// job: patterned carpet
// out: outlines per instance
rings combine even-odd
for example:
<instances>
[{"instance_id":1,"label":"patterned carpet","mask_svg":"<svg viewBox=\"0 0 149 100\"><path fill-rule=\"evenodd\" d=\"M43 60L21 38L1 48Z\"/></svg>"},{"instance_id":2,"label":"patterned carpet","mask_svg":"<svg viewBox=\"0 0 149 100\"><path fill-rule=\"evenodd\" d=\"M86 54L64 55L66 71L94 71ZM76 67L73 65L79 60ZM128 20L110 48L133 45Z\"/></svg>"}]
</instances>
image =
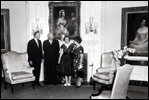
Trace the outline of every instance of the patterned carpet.
<instances>
[{"instance_id":1,"label":"patterned carpet","mask_svg":"<svg viewBox=\"0 0 149 100\"><path fill-rule=\"evenodd\" d=\"M89 99L89 97L92 93L96 93L97 91L98 90L94 91L93 90L92 86L86 85L85 85L80 88L76 88L73 86L69 87L65 87L62 85L52 85L37 87L33 90L30 83L27 83L23 88L21 84L17 85L14 86L14 94L11 94L10 87L8 86L7 90L4 90L4 87L2 83L1 86L1 99ZM130 99L148 99L148 87L133 86L129 86L128 94L127 94Z\"/></svg>"}]
</instances>

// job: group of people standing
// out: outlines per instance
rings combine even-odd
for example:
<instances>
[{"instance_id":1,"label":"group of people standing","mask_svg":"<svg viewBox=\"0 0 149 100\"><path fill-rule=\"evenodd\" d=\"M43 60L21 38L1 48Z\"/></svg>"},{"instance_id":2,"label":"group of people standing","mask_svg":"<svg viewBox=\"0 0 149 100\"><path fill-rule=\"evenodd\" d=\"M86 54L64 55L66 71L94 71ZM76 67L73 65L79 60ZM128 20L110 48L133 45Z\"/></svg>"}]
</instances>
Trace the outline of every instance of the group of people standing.
<instances>
[{"instance_id":1,"label":"group of people standing","mask_svg":"<svg viewBox=\"0 0 149 100\"><path fill-rule=\"evenodd\" d=\"M61 75L65 77L65 82L64 86L70 86L71 84L71 79L72 77L75 78L79 79L77 81L77 82L76 86L79 87L81 86L82 79L84 75L83 68L83 56L84 50L82 46L80 44L82 40L80 37L76 37L74 38L74 42L72 43L70 38L69 36L65 36L64 39L64 44L62 44L60 51L60 55L58 63L59 63L59 73L61 73Z\"/></svg>"},{"instance_id":2,"label":"group of people standing","mask_svg":"<svg viewBox=\"0 0 149 100\"><path fill-rule=\"evenodd\" d=\"M33 33L34 37L34 38L28 42L27 48L28 58L29 65L34 68L33 74L35 75L35 83L37 86L41 86L39 82L40 72L42 60L43 60L44 64L44 84L46 85L50 84L54 84L56 85L58 81L57 79L58 75L59 72L65 80L65 82L64 86L71 86L71 81L72 77L77 79L76 87L80 87L84 75L83 64L83 56L84 50L82 46L80 45L82 41L81 37L78 36L72 39L71 40L69 36L65 36L63 39L63 43L61 45L60 42L58 40L54 39L54 37L52 33L49 33L48 35L48 39L43 42L43 48L40 39L40 33L41 32L37 31Z\"/></svg>"}]
</instances>

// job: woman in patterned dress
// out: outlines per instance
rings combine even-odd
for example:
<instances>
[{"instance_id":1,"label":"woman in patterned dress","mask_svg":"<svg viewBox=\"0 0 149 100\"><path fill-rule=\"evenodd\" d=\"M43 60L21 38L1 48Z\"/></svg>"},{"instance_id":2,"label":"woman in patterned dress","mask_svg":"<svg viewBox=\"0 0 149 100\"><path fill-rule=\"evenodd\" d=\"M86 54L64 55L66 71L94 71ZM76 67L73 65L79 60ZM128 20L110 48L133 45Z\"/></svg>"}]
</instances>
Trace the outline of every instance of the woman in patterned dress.
<instances>
[{"instance_id":1,"label":"woman in patterned dress","mask_svg":"<svg viewBox=\"0 0 149 100\"><path fill-rule=\"evenodd\" d=\"M73 56L73 60L74 74L75 78L77 78L76 88L77 86L78 88L81 87L84 75L83 62L83 56L84 50L82 46L80 45L82 41L81 37L75 37L74 40L75 46L74 44Z\"/></svg>"}]
</instances>

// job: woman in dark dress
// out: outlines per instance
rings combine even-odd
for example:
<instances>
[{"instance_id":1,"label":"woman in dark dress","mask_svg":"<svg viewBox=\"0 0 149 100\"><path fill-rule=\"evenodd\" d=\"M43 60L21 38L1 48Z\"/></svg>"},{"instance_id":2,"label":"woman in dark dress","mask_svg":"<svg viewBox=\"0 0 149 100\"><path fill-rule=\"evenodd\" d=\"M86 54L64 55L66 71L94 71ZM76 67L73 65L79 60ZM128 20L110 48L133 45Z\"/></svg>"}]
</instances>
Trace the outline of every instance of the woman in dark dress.
<instances>
[{"instance_id":1,"label":"woman in dark dress","mask_svg":"<svg viewBox=\"0 0 149 100\"><path fill-rule=\"evenodd\" d=\"M65 82L64 86L71 86L71 78L73 74L72 59L71 51L71 47L70 38L67 36L65 36L64 39L65 43L61 46L60 55L59 62L60 66L60 70L59 70L62 75L65 76Z\"/></svg>"},{"instance_id":2,"label":"woman in dark dress","mask_svg":"<svg viewBox=\"0 0 149 100\"><path fill-rule=\"evenodd\" d=\"M83 62L83 56L84 50L82 46L80 44L82 41L81 37L75 37L74 40L75 46L74 44L73 55L73 63L74 71L74 75L77 79L76 87L80 87L82 84L83 79L84 75Z\"/></svg>"}]
</instances>

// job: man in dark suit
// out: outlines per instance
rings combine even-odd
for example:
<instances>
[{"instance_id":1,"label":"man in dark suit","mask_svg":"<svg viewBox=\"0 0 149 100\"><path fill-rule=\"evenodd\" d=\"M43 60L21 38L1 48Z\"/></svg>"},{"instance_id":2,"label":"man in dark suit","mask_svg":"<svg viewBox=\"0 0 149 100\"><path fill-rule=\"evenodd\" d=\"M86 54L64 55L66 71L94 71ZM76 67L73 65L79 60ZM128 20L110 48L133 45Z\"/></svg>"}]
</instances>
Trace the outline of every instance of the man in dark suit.
<instances>
[{"instance_id":1,"label":"man in dark suit","mask_svg":"<svg viewBox=\"0 0 149 100\"><path fill-rule=\"evenodd\" d=\"M41 86L39 82L40 73L42 58L43 60L42 47L40 39L39 41L40 36L40 32L39 31L35 31L33 35L34 35L34 38L28 42L27 49L28 57L28 61L31 67L34 67L33 73L35 77L35 83L37 86Z\"/></svg>"},{"instance_id":2,"label":"man in dark suit","mask_svg":"<svg viewBox=\"0 0 149 100\"><path fill-rule=\"evenodd\" d=\"M44 57L44 81L45 85L52 84L56 85L57 83L57 74L56 70L58 62L59 56L59 44L58 40L53 39L53 34L49 33L48 35L48 39L44 41L43 45Z\"/></svg>"}]
</instances>

